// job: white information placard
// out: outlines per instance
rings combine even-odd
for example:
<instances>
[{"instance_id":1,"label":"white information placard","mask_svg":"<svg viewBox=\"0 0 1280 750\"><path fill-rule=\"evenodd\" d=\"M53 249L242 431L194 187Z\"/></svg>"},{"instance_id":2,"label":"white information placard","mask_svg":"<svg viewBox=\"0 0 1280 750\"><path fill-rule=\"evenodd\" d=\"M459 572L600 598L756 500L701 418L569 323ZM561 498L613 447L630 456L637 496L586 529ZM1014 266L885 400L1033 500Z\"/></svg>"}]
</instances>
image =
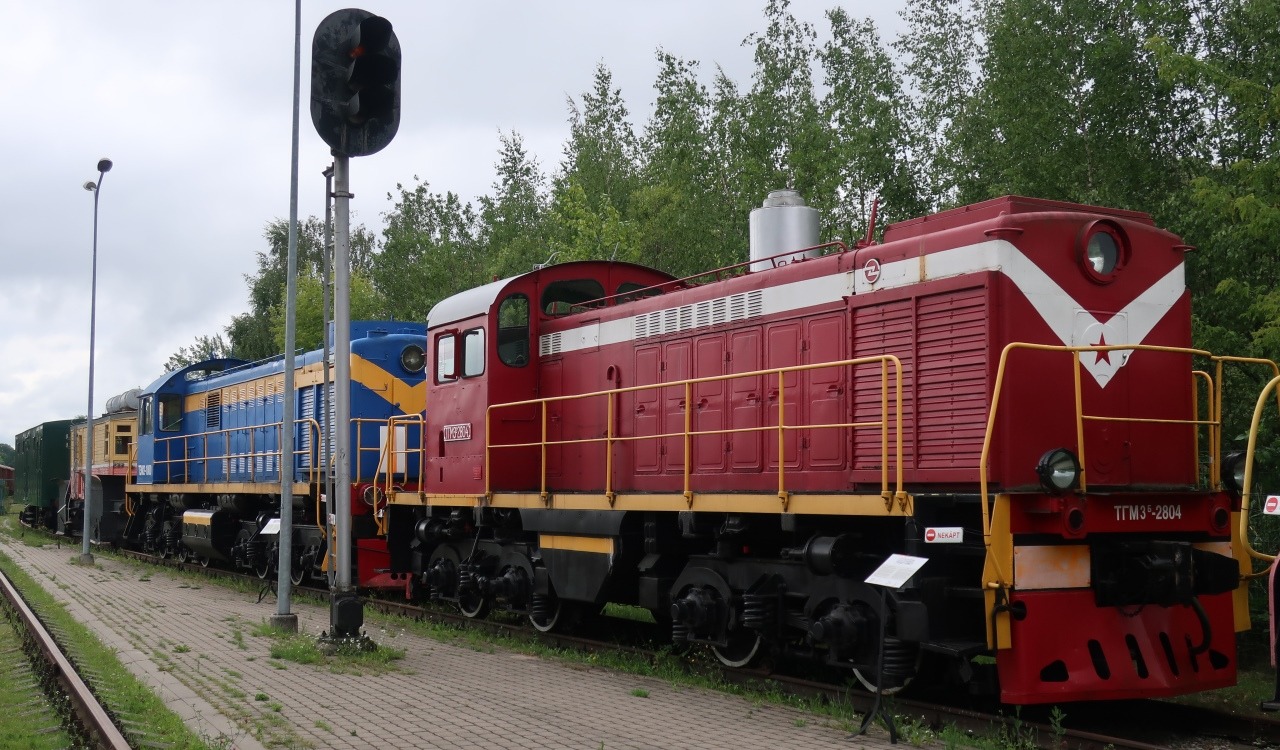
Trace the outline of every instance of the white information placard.
<instances>
[{"instance_id":1,"label":"white information placard","mask_svg":"<svg viewBox=\"0 0 1280 750\"><path fill-rule=\"evenodd\" d=\"M928 558L897 554L893 554L866 579L866 583L893 589L897 589L906 583L927 562Z\"/></svg>"},{"instance_id":2,"label":"white information placard","mask_svg":"<svg viewBox=\"0 0 1280 750\"><path fill-rule=\"evenodd\" d=\"M278 534L280 527L280 518L271 518L264 526L260 532L261 535Z\"/></svg>"}]
</instances>

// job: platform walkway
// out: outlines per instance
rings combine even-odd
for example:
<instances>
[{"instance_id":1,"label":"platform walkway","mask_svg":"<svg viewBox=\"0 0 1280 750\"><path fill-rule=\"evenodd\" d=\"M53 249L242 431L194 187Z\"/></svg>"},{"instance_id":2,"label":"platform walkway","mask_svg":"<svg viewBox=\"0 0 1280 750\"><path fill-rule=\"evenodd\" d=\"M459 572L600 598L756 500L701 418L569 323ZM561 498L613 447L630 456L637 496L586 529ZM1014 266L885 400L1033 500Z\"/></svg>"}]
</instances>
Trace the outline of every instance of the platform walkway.
<instances>
[{"instance_id":1,"label":"platform walkway","mask_svg":"<svg viewBox=\"0 0 1280 750\"><path fill-rule=\"evenodd\" d=\"M212 746L256 750L260 748L506 748L776 750L795 748L888 748L887 734L874 727L870 736L853 739L826 718L707 690L675 686L658 678L632 675L492 648L444 642L403 630L393 619L367 614L367 632L377 641L406 651L389 674L335 674L324 668L271 659L271 638L253 636L252 630L276 612L274 595L259 602L256 596L99 554L94 568L71 563L79 550L64 546L29 547L0 535L0 551L15 560L107 644ZM328 626L328 607L295 600L300 631L315 635Z\"/></svg>"}]
</instances>

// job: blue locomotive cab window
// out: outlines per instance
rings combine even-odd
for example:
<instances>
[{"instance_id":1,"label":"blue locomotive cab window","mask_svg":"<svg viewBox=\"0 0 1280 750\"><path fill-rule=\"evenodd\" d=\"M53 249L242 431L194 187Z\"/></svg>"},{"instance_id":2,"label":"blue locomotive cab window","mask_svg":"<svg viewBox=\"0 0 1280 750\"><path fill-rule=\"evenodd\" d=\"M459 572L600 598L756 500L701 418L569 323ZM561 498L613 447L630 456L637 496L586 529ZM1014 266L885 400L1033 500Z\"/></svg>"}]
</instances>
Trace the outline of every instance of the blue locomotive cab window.
<instances>
[{"instance_id":1,"label":"blue locomotive cab window","mask_svg":"<svg viewBox=\"0 0 1280 750\"><path fill-rule=\"evenodd\" d=\"M140 411L140 419L139 434L151 434L153 431L153 414L152 410L153 404L153 398L149 396L142 400Z\"/></svg>"},{"instance_id":2,"label":"blue locomotive cab window","mask_svg":"<svg viewBox=\"0 0 1280 750\"><path fill-rule=\"evenodd\" d=\"M172 432L181 430L182 412L182 395L160 395L158 414L159 430L167 432Z\"/></svg>"}]
</instances>

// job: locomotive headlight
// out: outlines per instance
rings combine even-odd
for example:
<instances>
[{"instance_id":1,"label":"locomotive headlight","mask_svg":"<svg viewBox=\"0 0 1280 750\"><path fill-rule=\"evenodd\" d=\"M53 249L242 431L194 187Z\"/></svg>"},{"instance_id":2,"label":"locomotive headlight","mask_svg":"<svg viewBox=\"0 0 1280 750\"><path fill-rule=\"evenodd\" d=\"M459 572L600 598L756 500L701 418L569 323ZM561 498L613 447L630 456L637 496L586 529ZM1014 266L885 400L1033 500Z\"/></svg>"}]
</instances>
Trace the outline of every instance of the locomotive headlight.
<instances>
[{"instance_id":1,"label":"locomotive headlight","mask_svg":"<svg viewBox=\"0 0 1280 750\"><path fill-rule=\"evenodd\" d=\"M1115 271L1120 250L1110 234L1104 232L1100 232L1090 236L1086 249L1086 257L1095 272L1101 275L1108 275Z\"/></svg>"},{"instance_id":2,"label":"locomotive headlight","mask_svg":"<svg viewBox=\"0 0 1280 750\"><path fill-rule=\"evenodd\" d=\"M1221 465L1221 480L1224 486L1229 490L1236 493L1242 492L1244 488L1244 478L1246 463L1246 452L1238 451L1227 454L1223 459Z\"/></svg>"},{"instance_id":3,"label":"locomotive headlight","mask_svg":"<svg viewBox=\"0 0 1280 750\"><path fill-rule=\"evenodd\" d=\"M1123 268L1128 258L1129 251L1126 236L1120 227L1109 221L1099 221L1086 226L1080 234L1077 247L1081 264L1087 276L1097 283L1108 283L1114 279L1116 273Z\"/></svg>"},{"instance_id":4,"label":"locomotive headlight","mask_svg":"<svg viewBox=\"0 0 1280 750\"><path fill-rule=\"evenodd\" d=\"M414 373L421 371L425 365L425 358L423 349L416 345L408 345L402 352L400 360L402 366L407 372Z\"/></svg>"},{"instance_id":5,"label":"locomotive headlight","mask_svg":"<svg viewBox=\"0 0 1280 750\"><path fill-rule=\"evenodd\" d=\"M1044 454L1039 461L1036 470L1043 487L1050 492L1062 492L1074 488L1078 482L1081 469L1077 458L1068 450L1060 448L1051 450Z\"/></svg>"}]
</instances>

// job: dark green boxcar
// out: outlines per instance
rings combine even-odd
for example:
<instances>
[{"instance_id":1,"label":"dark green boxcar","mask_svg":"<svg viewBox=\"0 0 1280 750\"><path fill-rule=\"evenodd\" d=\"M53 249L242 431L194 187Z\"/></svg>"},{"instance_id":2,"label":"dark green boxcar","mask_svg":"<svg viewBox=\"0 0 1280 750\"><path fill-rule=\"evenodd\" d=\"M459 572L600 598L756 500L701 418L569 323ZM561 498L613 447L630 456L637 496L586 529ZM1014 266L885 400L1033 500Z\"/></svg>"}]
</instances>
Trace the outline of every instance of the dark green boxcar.
<instances>
[{"instance_id":1,"label":"dark green boxcar","mask_svg":"<svg viewBox=\"0 0 1280 750\"><path fill-rule=\"evenodd\" d=\"M18 434L15 443L16 461L15 469L16 489L14 501L23 505L22 522L33 525L40 524L53 529L57 512L62 502L70 469L70 426L74 420L58 420L44 423Z\"/></svg>"}]
</instances>

